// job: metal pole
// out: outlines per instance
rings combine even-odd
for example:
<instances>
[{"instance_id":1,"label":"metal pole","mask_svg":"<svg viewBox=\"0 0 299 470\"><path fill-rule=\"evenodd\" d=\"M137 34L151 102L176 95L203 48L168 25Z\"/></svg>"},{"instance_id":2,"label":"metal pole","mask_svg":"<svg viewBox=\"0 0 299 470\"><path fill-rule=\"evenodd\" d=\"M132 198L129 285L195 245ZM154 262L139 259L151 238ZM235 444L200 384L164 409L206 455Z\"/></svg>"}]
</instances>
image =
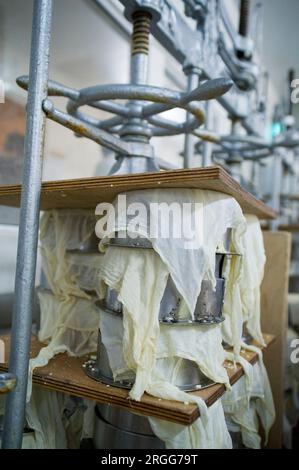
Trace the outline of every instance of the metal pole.
<instances>
[{"instance_id":1,"label":"metal pole","mask_svg":"<svg viewBox=\"0 0 299 470\"><path fill-rule=\"evenodd\" d=\"M184 152L184 168L190 168L192 167L192 163L194 152L194 137L191 133L187 133L185 137ZM187 90L189 92L198 87L199 76L198 71L194 72L194 70L189 72L185 70L186 73L188 73L188 77ZM186 115L186 122L189 122L190 119L192 119L192 115L188 112Z\"/></svg>"},{"instance_id":2,"label":"metal pole","mask_svg":"<svg viewBox=\"0 0 299 470\"><path fill-rule=\"evenodd\" d=\"M202 165L203 167L207 167L212 165L212 151L213 147L212 143L205 141L203 143L203 158ZM212 128L211 115L211 104L208 100L205 105L205 126L207 130L211 130Z\"/></svg>"},{"instance_id":3,"label":"metal pole","mask_svg":"<svg viewBox=\"0 0 299 470\"><path fill-rule=\"evenodd\" d=\"M20 218L15 286L15 294L13 314L11 346L9 365L9 371L17 377L17 387L7 398L2 446L4 448L21 448L25 413L31 331L32 311L35 279L39 218L39 212L41 185L43 148L45 121L45 116L42 110L42 104L47 95L48 70L52 12L52 0L34 0L31 48L29 84L27 111L27 125L24 152L24 163Z\"/></svg>"},{"instance_id":4,"label":"metal pole","mask_svg":"<svg viewBox=\"0 0 299 470\"><path fill-rule=\"evenodd\" d=\"M275 151L273 158L274 158L272 170L272 192L271 205L273 209L279 213L280 211L280 196L281 192L282 174L282 154L280 149ZM270 222L270 228L272 231L276 231L278 227L279 223L279 219L277 219Z\"/></svg>"},{"instance_id":5,"label":"metal pole","mask_svg":"<svg viewBox=\"0 0 299 470\"><path fill-rule=\"evenodd\" d=\"M242 178L242 163L243 159L240 153L237 150L232 152L229 159L226 163L229 163L231 174L234 179L241 184ZM231 133L232 135L236 135L240 134L240 128L239 130L240 122L237 120L232 119L232 128Z\"/></svg>"}]
</instances>

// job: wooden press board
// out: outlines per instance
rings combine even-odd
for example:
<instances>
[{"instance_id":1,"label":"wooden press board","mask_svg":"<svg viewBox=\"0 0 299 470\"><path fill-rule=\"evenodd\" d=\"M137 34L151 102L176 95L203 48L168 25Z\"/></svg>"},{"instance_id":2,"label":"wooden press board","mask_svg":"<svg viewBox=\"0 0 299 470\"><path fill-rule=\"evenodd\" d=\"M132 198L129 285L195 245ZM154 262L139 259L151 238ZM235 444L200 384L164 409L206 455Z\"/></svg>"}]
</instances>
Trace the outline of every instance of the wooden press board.
<instances>
[{"instance_id":1,"label":"wooden press board","mask_svg":"<svg viewBox=\"0 0 299 470\"><path fill-rule=\"evenodd\" d=\"M264 232L264 241L267 260L266 262L264 278L261 289L261 311L262 329L268 331L276 337L276 341L271 350L266 351L264 355L265 363L268 372L274 399L276 411L276 419L273 427L270 433L269 444L269 448L281 448L282 444L283 426L284 388L284 351L286 340L288 318L287 314L288 300L288 281L291 245L291 234L284 232Z\"/></svg>"},{"instance_id":2,"label":"wooden press board","mask_svg":"<svg viewBox=\"0 0 299 470\"><path fill-rule=\"evenodd\" d=\"M59 354L52 359L47 366L35 369L33 375L33 383L39 386L49 389L70 394L76 396L91 399L103 403L114 405L140 415L150 416L185 425L191 425L199 416L199 412L198 407L194 404L186 404L179 402L159 399L144 393L140 403L129 399L127 390L105 385L90 378L85 374L82 368L82 364L86 361L87 357L81 358L70 357L65 354ZM218 400L225 392L225 388L223 384L216 384L206 389L196 392L191 392L201 397L209 407ZM235 369L230 361L225 363L232 386L244 373L242 367L238 365ZM5 342L5 363L0 364L0 371L7 371L7 365L10 348L10 338L8 335L0 338ZM31 344L31 357L35 357L43 345L33 337ZM246 351L240 353L253 365L257 360L257 354L252 352ZM268 348L274 342L275 338L271 335L263 335Z\"/></svg>"},{"instance_id":3,"label":"wooden press board","mask_svg":"<svg viewBox=\"0 0 299 470\"><path fill-rule=\"evenodd\" d=\"M42 183L41 204L41 209L46 210L56 208L95 208L99 202L111 202L117 194L131 190L161 188L194 188L218 191L232 196L238 201L244 212L254 214L263 219L271 219L276 217L276 213L264 203L245 190L221 167L210 167L206 168L196 168L181 170L174 170L149 173L87 178L46 182ZM12 185L8 186L0 186L0 205L18 207L20 203L21 185Z\"/></svg>"}]
</instances>

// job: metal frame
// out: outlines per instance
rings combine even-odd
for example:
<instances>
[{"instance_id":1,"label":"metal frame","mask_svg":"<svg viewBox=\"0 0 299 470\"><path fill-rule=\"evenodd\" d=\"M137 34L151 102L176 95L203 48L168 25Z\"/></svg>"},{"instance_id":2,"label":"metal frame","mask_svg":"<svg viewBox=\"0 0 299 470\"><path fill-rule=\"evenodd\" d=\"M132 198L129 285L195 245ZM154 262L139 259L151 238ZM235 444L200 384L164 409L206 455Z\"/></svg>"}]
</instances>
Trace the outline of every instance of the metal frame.
<instances>
[{"instance_id":1,"label":"metal frame","mask_svg":"<svg viewBox=\"0 0 299 470\"><path fill-rule=\"evenodd\" d=\"M202 60L201 44L205 12L210 4L218 0L185 0L186 14L197 20L197 26L193 31L169 0L120 0L126 8L126 14L138 9L149 10L154 18L150 31L156 38L188 72L188 91L184 93L153 87L146 85L147 61L143 54L133 55L131 61L131 85L98 86L81 90L76 90L48 80L48 71L53 0L34 0L30 69L29 78L21 77L17 83L28 90L27 121L24 168L15 287L15 297L12 330L12 342L9 371L17 380L16 388L8 394L5 416L2 448L21 448L24 421L31 331L31 323L37 250L44 132L46 116L51 119L117 152L120 157L132 156L141 157L147 162L152 161L152 150L148 142L148 135L174 135L180 133L187 134L185 145L185 166L190 167L193 153L193 136L221 144L225 152L236 151L238 136L234 135L232 144L227 137L216 136L209 132L209 127L204 131L196 129L205 116L196 101L216 98L232 119L239 121L249 134L258 134L247 118L247 112L235 105L244 95L235 87L226 97L222 95L231 87L231 81L227 79L208 81L198 86L198 79L211 80L213 72ZM241 81L247 90L255 86L254 68L232 56L221 36L219 54L236 81ZM257 159L264 158L277 147L298 145L299 142L280 142L270 147L260 140L244 137L240 139L242 146L241 151ZM93 0L94 4L99 7L128 35L131 29L120 12L108 0ZM79 109L84 104L115 113L115 118L101 122L82 113ZM180 124L164 119L156 114L174 107L181 107L187 111L186 121ZM66 113L56 109L48 97L52 95L64 96L69 99ZM279 173L282 159L278 157L276 169L277 183L273 192L273 205L279 206ZM123 139L118 137L123 120L129 122L125 130L141 139ZM222 19L235 45L238 39L222 10ZM204 163L209 164L211 160L211 149L208 143L204 151ZM130 106L124 106L112 101L117 98L131 99ZM144 99L152 100L154 104L141 104ZM126 171L133 172L135 168L127 166Z\"/></svg>"},{"instance_id":2,"label":"metal frame","mask_svg":"<svg viewBox=\"0 0 299 470\"><path fill-rule=\"evenodd\" d=\"M52 14L52 0L34 0L31 51L27 111L27 123L25 143L25 152L21 204L17 259L11 345L11 350L9 362L9 370L17 379L16 389L8 395L5 412L2 446L5 449L21 447L25 414L25 410L28 376L32 315L38 237L43 148L45 121L45 115L42 108L42 104L47 95L48 72Z\"/></svg>"}]
</instances>

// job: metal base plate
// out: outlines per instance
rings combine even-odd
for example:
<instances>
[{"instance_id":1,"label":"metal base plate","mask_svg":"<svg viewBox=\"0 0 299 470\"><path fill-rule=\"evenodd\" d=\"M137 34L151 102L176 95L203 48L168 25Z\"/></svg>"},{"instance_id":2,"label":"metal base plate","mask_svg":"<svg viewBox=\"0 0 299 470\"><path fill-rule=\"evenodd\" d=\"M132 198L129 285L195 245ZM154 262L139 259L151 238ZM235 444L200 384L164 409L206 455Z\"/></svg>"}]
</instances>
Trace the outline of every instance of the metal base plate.
<instances>
[{"instance_id":1,"label":"metal base plate","mask_svg":"<svg viewBox=\"0 0 299 470\"><path fill-rule=\"evenodd\" d=\"M210 325L222 323L225 319L224 315L221 317L204 318L197 320L176 320L172 319L166 320L159 320L159 323L162 324L170 326L192 326L197 325L195 326L202 325L206 326Z\"/></svg>"},{"instance_id":2,"label":"metal base plate","mask_svg":"<svg viewBox=\"0 0 299 470\"><path fill-rule=\"evenodd\" d=\"M107 385L116 387L124 389L131 389L133 385L133 381L125 380L119 381L115 381L112 379L103 375L102 374L97 367L96 360L90 359L82 365L84 372L91 378L99 382L103 383ZM189 392L203 390L216 384L207 377L203 377L200 384L189 384L182 386L177 387L181 390L185 392Z\"/></svg>"},{"instance_id":3,"label":"metal base plate","mask_svg":"<svg viewBox=\"0 0 299 470\"><path fill-rule=\"evenodd\" d=\"M164 320L159 319L159 323L164 325L171 326L197 326L202 325L206 326L216 324L220 324L225 320L225 316L218 317L214 317L208 318L210 317L204 317L198 320L176 320L172 317L169 317L169 320L164 319ZM123 317L121 312L109 309L104 301L102 300L97 302L100 308L107 313L114 316Z\"/></svg>"}]
</instances>

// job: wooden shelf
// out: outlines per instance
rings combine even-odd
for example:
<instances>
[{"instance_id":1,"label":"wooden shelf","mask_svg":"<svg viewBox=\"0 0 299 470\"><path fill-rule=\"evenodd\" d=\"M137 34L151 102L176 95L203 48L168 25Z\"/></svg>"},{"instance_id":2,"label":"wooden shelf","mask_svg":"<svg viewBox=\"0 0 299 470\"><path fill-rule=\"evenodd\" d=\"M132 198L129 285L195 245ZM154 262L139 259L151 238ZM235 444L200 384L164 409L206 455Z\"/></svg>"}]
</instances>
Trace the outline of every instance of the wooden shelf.
<instances>
[{"instance_id":1,"label":"wooden shelf","mask_svg":"<svg viewBox=\"0 0 299 470\"><path fill-rule=\"evenodd\" d=\"M163 171L155 173L145 173L115 176L107 176L79 179L44 182L42 186L41 201L41 209L46 210L57 208L95 208L99 202L111 202L119 192L141 189L164 188L193 188L215 190L232 196L238 201L244 212L254 214L263 219L274 219L277 215L274 210L245 190L221 167L209 167L207 168L196 168L181 170ZM7 186L0 186L0 205L18 207L20 203L21 185L11 185Z\"/></svg>"},{"instance_id":2,"label":"wooden shelf","mask_svg":"<svg viewBox=\"0 0 299 470\"><path fill-rule=\"evenodd\" d=\"M289 195L289 200L294 201L299 201L299 194L294 194L290 196Z\"/></svg>"},{"instance_id":3,"label":"wooden shelf","mask_svg":"<svg viewBox=\"0 0 299 470\"><path fill-rule=\"evenodd\" d=\"M279 230L283 231L294 232L299 232L299 223L297 224L283 224L279 226Z\"/></svg>"},{"instance_id":4,"label":"wooden shelf","mask_svg":"<svg viewBox=\"0 0 299 470\"><path fill-rule=\"evenodd\" d=\"M197 405L165 400L161 400L145 393L140 402L129 400L128 391L100 383L86 376L82 368L82 364L86 361L86 357L82 358L69 357L65 354L59 354L52 359L47 366L40 368L35 368L33 376L33 383L39 386L49 389L71 394L75 396L87 398L100 402L117 406L141 415L150 416L185 425L191 425L199 416L199 411ZM216 384L207 389L191 393L201 397L209 407L218 400L225 392L225 388L223 384ZM238 365L234 369L232 363L227 362L226 365L232 386L244 374L242 367ZM6 351L5 363L0 364L0 371L7 371L7 366L10 348L10 335L0 337L5 343L5 353ZM43 345L33 337L31 344L31 357L35 357ZM257 354L248 351L240 353L253 365L258 359ZM268 348L275 340L274 335L263 335Z\"/></svg>"}]
</instances>

